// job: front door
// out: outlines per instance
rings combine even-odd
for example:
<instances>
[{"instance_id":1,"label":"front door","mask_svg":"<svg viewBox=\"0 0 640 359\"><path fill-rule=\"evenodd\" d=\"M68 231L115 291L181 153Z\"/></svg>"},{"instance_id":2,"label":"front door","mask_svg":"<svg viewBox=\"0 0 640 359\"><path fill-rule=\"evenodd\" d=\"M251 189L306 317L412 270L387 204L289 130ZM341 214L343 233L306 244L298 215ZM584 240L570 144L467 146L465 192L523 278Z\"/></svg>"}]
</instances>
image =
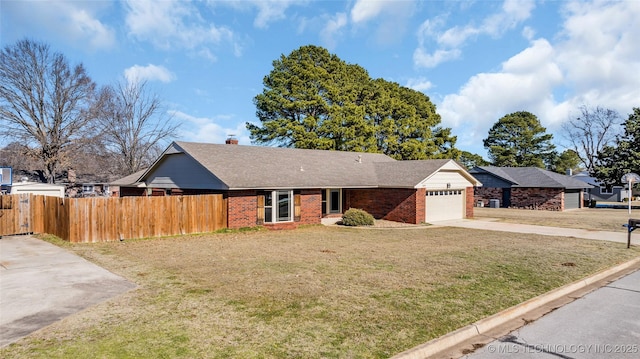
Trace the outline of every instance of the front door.
<instances>
[{"instance_id":1,"label":"front door","mask_svg":"<svg viewBox=\"0 0 640 359\"><path fill-rule=\"evenodd\" d=\"M509 208L511 204L510 200L511 194L511 189L509 188L503 188L502 191L502 207L505 208Z\"/></svg>"},{"instance_id":2,"label":"front door","mask_svg":"<svg viewBox=\"0 0 640 359\"><path fill-rule=\"evenodd\" d=\"M341 189L326 189L322 191L323 214L338 214L342 213L342 200Z\"/></svg>"}]
</instances>

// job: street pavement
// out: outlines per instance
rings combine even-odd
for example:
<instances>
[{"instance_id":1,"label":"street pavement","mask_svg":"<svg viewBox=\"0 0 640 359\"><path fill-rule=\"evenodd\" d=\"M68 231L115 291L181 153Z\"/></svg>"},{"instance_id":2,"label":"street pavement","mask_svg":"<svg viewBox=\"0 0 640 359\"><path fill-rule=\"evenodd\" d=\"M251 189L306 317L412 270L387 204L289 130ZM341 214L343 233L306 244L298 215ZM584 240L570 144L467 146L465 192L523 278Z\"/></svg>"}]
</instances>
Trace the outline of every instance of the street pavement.
<instances>
[{"instance_id":1,"label":"street pavement","mask_svg":"<svg viewBox=\"0 0 640 359\"><path fill-rule=\"evenodd\" d=\"M134 284L62 248L29 236L3 236L0 240L0 347L5 346L37 330L53 323L67 316L104 301L134 288Z\"/></svg>"},{"instance_id":2,"label":"street pavement","mask_svg":"<svg viewBox=\"0 0 640 359\"><path fill-rule=\"evenodd\" d=\"M467 359L524 358L640 358L640 270L624 277L594 291L558 309L527 325L493 341L473 353L462 357Z\"/></svg>"}]
</instances>

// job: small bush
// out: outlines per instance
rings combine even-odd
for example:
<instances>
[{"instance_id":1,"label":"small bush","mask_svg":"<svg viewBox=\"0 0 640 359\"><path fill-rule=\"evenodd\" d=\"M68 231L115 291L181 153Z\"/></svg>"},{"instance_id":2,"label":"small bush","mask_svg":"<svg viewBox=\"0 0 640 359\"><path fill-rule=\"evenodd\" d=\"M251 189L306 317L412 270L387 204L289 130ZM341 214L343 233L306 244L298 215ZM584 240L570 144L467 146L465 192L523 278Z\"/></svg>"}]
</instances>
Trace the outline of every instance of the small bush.
<instances>
[{"instance_id":1,"label":"small bush","mask_svg":"<svg viewBox=\"0 0 640 359\"><path fill-rule=\"evenodd\" d=\"M342 224L348 226L359 226L374 225L374 218L372 215L361 209L351 208L346 211L343 215L342 220Z\"/></svg>"}]
</instances>

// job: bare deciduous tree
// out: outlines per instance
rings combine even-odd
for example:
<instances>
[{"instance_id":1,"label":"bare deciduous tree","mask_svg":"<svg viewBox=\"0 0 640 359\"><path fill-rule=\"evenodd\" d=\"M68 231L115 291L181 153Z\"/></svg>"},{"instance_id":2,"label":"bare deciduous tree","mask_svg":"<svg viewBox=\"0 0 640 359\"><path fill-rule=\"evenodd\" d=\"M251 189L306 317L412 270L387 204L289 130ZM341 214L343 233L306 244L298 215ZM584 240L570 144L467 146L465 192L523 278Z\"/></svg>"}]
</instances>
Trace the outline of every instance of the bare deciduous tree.
<instances>
[{"instance_id":1,"label":"bare deciduous tree","mask_svg":"<svg viewBox=\"0 0 640 359\"><path fill-rule=\"evenodd\" d=\"M165 140L175 136L178 126L163 108L160 98L150 90L146 82L129 82L122 80L114 86L105 87L101 93L101 117L103 125L103 137L108 149L112 151L118 159L118 165L122 173L126 175L136 172L150 165L158 154L158 146Z\"/></svg>"},{"instance_id":2,"label":"bare deciduous tree","mask_svg":"<svg viewBox=\"0 0 640 359\"><path fill-rule=\"evenodd\" d=\"M621 116L616 111L599 107L591 108L584 105L580 107L580 115L565 122L562 126L561 136L565 142L565 147L574 151L584 166L585 170L592 173L598 153L606 146L612 144L620 130Z\"/></svg>"},{"instance_id":3,"label":"bare deciduous tree","mask_svg":"<svg viewBox=\"0 0 640 359\"><path fill-rule=\"evenodd\" d=\"M90 109L95 88L95 84L88 76L82 64L71 67L67 59L61 53L51 52L48 45L28 40L21 40L14 45L5 47L0 54L0 123L3 135L7 136L11 142L18 142L28 148L27 154L41 161L45 177L49 183L54 183L56 175L62 165L68 162L69 155L79 142L93 135L94 131Z\"/></svg>"}]
</instances>

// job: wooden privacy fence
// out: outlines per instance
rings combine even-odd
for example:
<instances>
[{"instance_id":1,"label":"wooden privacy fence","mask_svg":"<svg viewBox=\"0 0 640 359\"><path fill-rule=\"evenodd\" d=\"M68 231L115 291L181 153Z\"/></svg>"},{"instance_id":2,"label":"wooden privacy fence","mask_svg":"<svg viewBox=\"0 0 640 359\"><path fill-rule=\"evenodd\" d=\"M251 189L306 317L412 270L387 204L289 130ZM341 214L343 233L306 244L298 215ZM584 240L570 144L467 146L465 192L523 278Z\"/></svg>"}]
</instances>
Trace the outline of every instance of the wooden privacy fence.
<instances>
[{"instance_id":1,"label":"wooden privacy fence","mask_svg":"<svg viewBox=\"0 0 640 359\"><path fill-rule=\"evenodd\" d=\"M5 202L11 202L11 208L1 210L3 214L0 218L0 235L28 233L49 233L71 242L97 242L209 232L227 227L226 200L220 195L173 196L157 197L85 198L63 198L35 195L12 195L2 196L1 209ZM23 206L15 206L17 202Z\"/></svg>"}]
</instances>

